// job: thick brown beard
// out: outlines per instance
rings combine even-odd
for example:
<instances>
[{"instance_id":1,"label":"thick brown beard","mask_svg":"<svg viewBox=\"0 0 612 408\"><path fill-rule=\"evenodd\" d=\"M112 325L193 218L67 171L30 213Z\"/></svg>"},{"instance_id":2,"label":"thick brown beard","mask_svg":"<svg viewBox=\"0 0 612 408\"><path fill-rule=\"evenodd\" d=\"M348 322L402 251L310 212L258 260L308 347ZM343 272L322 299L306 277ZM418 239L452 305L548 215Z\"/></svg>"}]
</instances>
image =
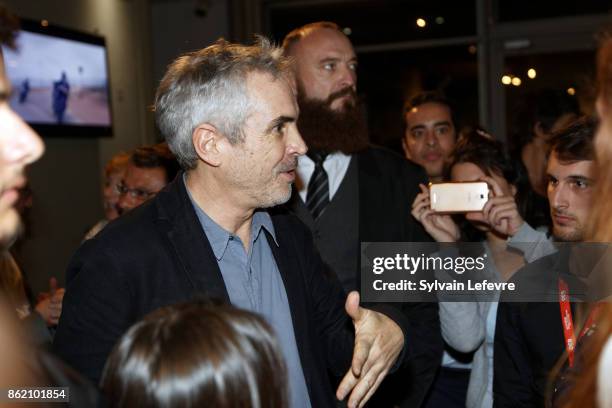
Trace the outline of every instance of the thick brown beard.
<instances>
[{"instance_id":1,"label":"thick brown beard","mask_svg":"<svg viewBox=\"0 0 612 408\"><path fill-rule=\"evenodd\" d=\"M300 113L297 123L298 128L309 149L331 153L339 151L345 154L352 154L364 150L369 145L369 140L364 107L352 88L347 88L332 94L325 100L310 99L306 97L301 86L298 90L298 101ZM331 110L331 105L334 100L346 95L352 95L354 101L345 103L343 109L339 111Z\"/></svg>"}]
</instances>

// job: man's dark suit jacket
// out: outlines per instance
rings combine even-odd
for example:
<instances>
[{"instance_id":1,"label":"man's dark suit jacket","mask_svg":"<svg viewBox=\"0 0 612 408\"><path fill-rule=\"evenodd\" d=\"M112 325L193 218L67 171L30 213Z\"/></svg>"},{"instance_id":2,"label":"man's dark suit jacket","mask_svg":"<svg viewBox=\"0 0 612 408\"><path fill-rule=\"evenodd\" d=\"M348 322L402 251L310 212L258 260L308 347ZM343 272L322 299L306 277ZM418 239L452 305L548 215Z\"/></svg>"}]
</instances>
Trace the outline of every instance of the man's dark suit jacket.
<instances>
[{"instance_id":1,"label":"man's dark suit jacket","mask_svg":"<svg viewBox=\"0 0 612 408\"><path fill-rule=\"evenodd\" d=\"M375 147L371 147L355 155L351 160L357 160L359 193L359 238L355 245L360 245L360 242L430 242L431 238L411 214L411 207L415 197L420 191L418 183L428 184L426 173L421 167L386 149ZM420 405L432 382L441 361L443 346L440 327L437 303L406 303L401 305L409 325L409 334L406 338L412 349L412 359L400 370L386 379L370 406L383 406L398 405L404 407L416 407ZM298 205L299 196L295 192L291 202L293 206ZM359 282L361 272L355 271Z\"/></svg>"},{"instance_id":2,"label":"man's dark suit jacket","mask_svg":"<svg viewBox=\"0 0 612 408\"><path fill-rule=\"evenodd\" d=\"M558 299L558 277L563 276L572 290L580 284L566 273L567 265L567 252L557 253L542 258L524 267L515 274L512 279L517 285L530 284L534 291L529 295L535 299L536 295L547 302L506 302L503 294L498 307L494 347L494 368L493 387L495 407L544 407L546 397L548 393L549 375L551 371L565 352L564 338ZM576 317L576 303L570 302L572 313Z\"/></svg>"},{"instance_id":3,"label":"man's dark suit jacket","mask_svg":"<svg viewBox=\"0 0 612 408\"><path fill-rule=\"evenodd\" d=\"M98 383L106 359L120 336L134 323L150 312L160 307L202 296L230 301L218 265L180 176L153 199L110 224L93 239L85 242L73 257L67 271L67 282L62 315L54 342L55 351L68 363L94 381ZM334 393L325 374L328 369L339 375L349 369L354 343L352 325L344 310L345 296L338 282L322 273L322 262L314 246L310 231L295 217L280 210L271 214L279 246L270 244L287 293L300 358L313 407L335 406ZM405 358L411 358L410 333L403 314L385 304L375 308L389 316L402 328L406 339Z\"/></svg>"},{"instance_id":4,"label":"man's dark suit jacket","mask_svg":"<svg viewBox=\"0 0 612 408\"><path fill-rule=\"evenodd\" d=\"M415 197L420 191L418 184L428 185L428 178L423 168L391 151L377 147L371 147L355 155L353 159L357 159L359 183L359 236L361 242L428 242L432 240L421 225L411 214L411 208Z\"/></svg>"}]
</instances>

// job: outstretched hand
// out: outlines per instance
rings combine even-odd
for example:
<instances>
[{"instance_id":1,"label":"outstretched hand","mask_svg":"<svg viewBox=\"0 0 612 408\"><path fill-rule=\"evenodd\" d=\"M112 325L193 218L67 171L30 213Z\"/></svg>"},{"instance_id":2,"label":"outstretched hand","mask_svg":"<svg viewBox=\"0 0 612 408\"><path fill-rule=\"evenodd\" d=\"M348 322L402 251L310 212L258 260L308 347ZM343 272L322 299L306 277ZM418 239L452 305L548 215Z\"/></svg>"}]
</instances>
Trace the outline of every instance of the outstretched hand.
<instances>
[{"instance_id":1,"label":"outstretched hand","mask_svg":"<svg viewBox=\"0 0 612 408\"><path fill-rule=\"evenodd\" d=\"M380 313L359 306L360 296L358 292L354 291L348 294L345 306L346 311L353 321L355 329L355 344L351 366L338 387L336 395L339 400L343 400L349 393L348 408L362 407L372 396L395 362L404 346L404 336L400 327L388 317Z\"/></svg>"}]
</instances>

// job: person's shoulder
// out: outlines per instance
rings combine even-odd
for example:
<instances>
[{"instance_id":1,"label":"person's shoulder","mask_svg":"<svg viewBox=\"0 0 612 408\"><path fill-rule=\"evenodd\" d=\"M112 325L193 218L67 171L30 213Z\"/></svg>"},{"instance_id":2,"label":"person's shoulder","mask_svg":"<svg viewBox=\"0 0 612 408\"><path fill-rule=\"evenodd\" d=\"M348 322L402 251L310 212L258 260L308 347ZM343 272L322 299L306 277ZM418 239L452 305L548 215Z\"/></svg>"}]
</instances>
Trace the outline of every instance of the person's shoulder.
<instances>
[{"instance_id":1,"label":"person's shoulder","mask_svg":"<svg viewBox=\"0 0 612 408\"><path fill-rule=\"evenodd\" d=\"M421 175L425 176L424 169L420 166L394 151L384 147L372 145L366 149L359 153L360 160L365 163L376 163L377 166L382 169L388 169L397 172L402 172Z\"/></svg>"},{"instance_id":2,"label":"person's shoulder","mask_svg":"<svg viewBox=\"0 0 612 408\"><path fill-rule=\"evenodd\" d=\"M112 221L102 230L95 236L101 241L126 240L131 240L140 235L146 234L154 227L156 210L154 200L150 200L140 206L129 211L118 218Z\"/></svg>"},{"instance_id":3,"label":"person's shoulder","mask_svg":"<svg viewBox=\"0 0 612 408\"><path fill-rule=\"evenodd\" d=\"M153 249L164 245L159 225L156 206L152 199L138 207L133 209L112 221L94 237L83 242L73 257L73 261L85 262L104 257L109 257L121 259L133 258L153 252ZM151 256L145 256L146 260Z\"/></svg>"},{"instance_id":4,"label":"person's shoulder","mask_svg":"<svg viewBox=\"0 0 612 408\"><path fill-rule=\"evenodd\" d=\"M368 159L383 161L390 161L393 163L399 163L407 160L398 153L388 148L376 145L370 145L358 154L362 157Z\"/></svg>"},{"instance_id":5,"label":"person's shoulder","mask_svg":"<svg viewBox=\"0 0 612 408\"><path fill-rule=\"evenodd\" d=\"M165 244L163 238L155 222L154 210L154 203L148 202L134 209L111 222L94 237L83 242L73 255L68 265L66 275L67 284L73 281L79 276L86 276L92 280L108 280L112 278L125 279L127 274L136 275L146 269L143 264L153 265L157 262ZM80 272L86 270L85 274Z\"/></svg>"},{"instance_id":6,"label":"person's shoulder","mask_svg":"<svg viewBox=\"0 0 612 408\"><path fill-rule=\"evenodd\" d=\"M511 292L504 291L499 301L504 302L522 304L521 309L524 310L527 304L536 304L555 301L556 287L558 276L557 266L559 254L554 253L538 259L525 265L512 275L508 283L514 284L515 289Z\"/></svg>"},{"instance_id":7,"label":"person's shoulder","mask_svg":"<svg viewBox=\"0 0 612 408\"><path fill-rule=\"evenodd\" d=\"M559 253L552 253L527 264L518 270L509 281L517 283L520 282L529 282L533 283L538 282L547 282L556 280L557 276L554 272L555 266L559 257Z\"/></svg>"}]
</instances>

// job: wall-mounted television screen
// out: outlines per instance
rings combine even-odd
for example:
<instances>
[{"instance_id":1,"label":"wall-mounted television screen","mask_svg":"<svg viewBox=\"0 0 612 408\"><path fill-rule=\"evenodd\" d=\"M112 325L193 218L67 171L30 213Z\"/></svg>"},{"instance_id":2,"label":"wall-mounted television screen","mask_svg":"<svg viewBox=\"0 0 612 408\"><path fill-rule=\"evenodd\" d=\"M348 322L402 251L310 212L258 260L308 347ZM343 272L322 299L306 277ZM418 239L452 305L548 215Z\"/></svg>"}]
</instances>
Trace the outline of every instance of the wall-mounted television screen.
<instances>
[{"instance_id":1,"label":"wall-mounted television screen","mask_svg":"<svg viewBox=\"0 0 612 408\"><path fill-rule=\"evenodd\" d=\"M112 135L112 120L110 98L110 89L105 39L101 37L23 19L21 29L17 37L15 50L2 46L7 76L12 85L13 90L10 100L10 106L43 136L75 136L84 137Z\"/></svg>"}]
</instances>

